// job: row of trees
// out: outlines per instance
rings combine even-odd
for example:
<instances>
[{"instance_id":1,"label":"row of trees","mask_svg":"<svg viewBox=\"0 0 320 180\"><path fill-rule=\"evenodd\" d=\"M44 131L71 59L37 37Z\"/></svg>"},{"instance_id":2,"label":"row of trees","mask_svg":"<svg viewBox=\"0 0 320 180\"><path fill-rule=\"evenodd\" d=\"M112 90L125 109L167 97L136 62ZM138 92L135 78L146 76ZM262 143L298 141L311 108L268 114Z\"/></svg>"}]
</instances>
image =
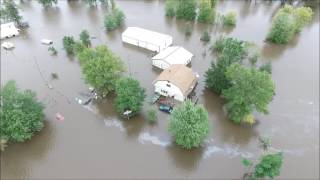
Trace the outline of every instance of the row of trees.
<instances>
[{"instance_id":1,"label":"row of trees","mask_svg":"<svg viewBox=\"0 0 320 180\"><path fill-rule=\"evenodd\" d=\"M4 150L8 143L19 142L23 142L26 140L31 139L35 132L39 131L43 128L44 124L43 125L44 115L43 111L44 107L43 104L38 101L35 93L29 90L22 91L17 88L15 81L9 81L1 88L0 95L1 99L0 108L0 144L1 150Z\"/></svg>"},{"instance_id":2,"label":"row of trees","mask_svg":"<svg viewBox=\"0 0 320 180\"><path fill-rule=\"evenodd\" d=\"M245 59L250 59L248 56L249 43L233 38L220 37L214 44L213 49L220 53L218 57L217 62L213 62L205 75L206 79L206 87L211 90L220 95L226 100L226 108L229 118L234 122L239 123L243 121L246 122L253 123L254 121L252 113L255 111L267 113L267 106L273 98L275 87L269 72L265 70L267 68L256 68L256 66L248 67L244 66L243 63Z\"/></svg>"},{"instance_id":3,"label":"row of trees","mask_svg":"<svg viewBox=\"0 0 320 180\"><path fill-rule=\"evenodd\" d=\"M283 44L289 42L295 34L300 32L304 26L310 22L312 18L313 13L311 8L307 7L303 7L295 8L293 6L289 5L285 5L283 8L279 9L275 16L274 16L272 24L270 31L267 36L267 40L279 44Z\"/></svg>"}]
</instances>

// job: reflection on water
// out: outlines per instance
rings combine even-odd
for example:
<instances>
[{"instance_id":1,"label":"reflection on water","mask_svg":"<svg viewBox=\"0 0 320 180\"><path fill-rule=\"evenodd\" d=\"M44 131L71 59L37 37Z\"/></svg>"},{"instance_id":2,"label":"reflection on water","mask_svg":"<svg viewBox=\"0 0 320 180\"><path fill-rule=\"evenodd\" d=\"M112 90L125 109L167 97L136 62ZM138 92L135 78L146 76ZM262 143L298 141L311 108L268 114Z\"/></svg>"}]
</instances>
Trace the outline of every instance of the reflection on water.
<instances>
[{"instance_id":1,"label":"reflection on water","mask_svg":"<svg viewBox=\"0 0 320 180\"><path fill-rule=\"evenodd\" d=\"M1 51L1 77L2 83L12 79L16 80L19 87L36 91L39 98L46 106L46 127L29 142L10 145L5 152L1 154L1 178L48 179L61 179L65 178L76 179L107 179L151 179L155 177L172 179L191 178L195 179L204 178L217 179L226 178L235 179L241 177L244 171L241 164L241 157L254 158L261 152L258 147L258 137L263 134L272 137L272 145L284 151L285 159L280 178L286 179L295 178L314 179L318 177L319 159L319 40L319 4L306 1L307 4L313 7L315 14L312 22L287 45L275 45L264 41L270 27L272 18L280 6L280 2L270 1L219 1L217 11L223 14L230 10L235 10L238 15L236 28L228 28L218 25L208 25L167 18L164 14L164 1L150 1L117 1L117 6L123 10L127 17L125 25L120 29L107 33L103 27L103 18L108 10L104 6L90 7L80 1L59 1L58 6L45 10L36 1L23 1L20 6L22 15L30 24L30 28L22 32L21 36L9 39L17 47L11 52ZM141 114L129 120L119 117L114 107L114 99L113 95L105 99L93 101L87 105L79 105L79 99L86 100L78 92L88 92L88 86L84 81L77 59L66 55L62 45L62 36L71 35L77 40L81 31L86 28L92 37L93 46L105 44L121 58L127 69L126 75L136 78L146 90L147 99L151 98L153 93L152 81L162 72L158 69L151 66L152 52L126 44L121 42L121 33L127 26L137 26L167 34L173 35L174 45L181 45L195 55L192 61L192 69L200 75L196 93L199 98L198 103L204 105L209 114L211 129L208 139L199 149L185 150L175 144L168 131L169 115L158 111L158 122L152 125L147 123L146 114L151 104L145 103ZM222 98L204 88L204 75L212 61L216 61L216 53L209 51L210 43L223 34L256 43L261 49L261 59L273 63L272 76L276 85L276 95L269 107L270 111L268 115L256 114L259 124L253 127L244 127L234 124L228 120ZM52 72L58 73L59 79L50 82L55 89L50 90L44 83L34 63L35 57L45 77L49 77ZM47 47L39 43L42 38L52 39L58 52L57 56L50 56ZM213 38L209 44L203 44L200 40L201 35L207 29ZM59 111L66 119L62 122L55 121L55 115ZM192 27L191 37L185 37L185 28L188 26Z\"/></svg>"}]
</instances>

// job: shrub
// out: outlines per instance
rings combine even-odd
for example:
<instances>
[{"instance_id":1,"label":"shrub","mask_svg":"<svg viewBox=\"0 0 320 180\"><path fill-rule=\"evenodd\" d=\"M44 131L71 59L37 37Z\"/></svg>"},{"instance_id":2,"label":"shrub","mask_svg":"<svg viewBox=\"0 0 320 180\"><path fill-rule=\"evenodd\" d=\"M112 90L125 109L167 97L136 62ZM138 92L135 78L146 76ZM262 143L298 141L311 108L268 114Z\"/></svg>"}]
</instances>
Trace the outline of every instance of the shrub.
<instances>
[{"instance_id":1,"label":"shrub","mask_svg":"<svg viewBox=\"0 0 320 180\"><path fill-rule=\"evenodd\" d=\"M142 104L144 100L145 96L145 90L141 87L139 82L138 81L131 78L121 78L116 84L115 92L116 94L115 102L118 113L122 114L127 110L131 111L130 116L130 117L140 112Z\"/></svg>"},{"instance_id":2,"label":"shrub","mask_svg":"<svg viewBox=\"0 0 320 180\"><path fill-rule=\"evenodd\" d=\"M204 31L200 39L201 41L208 42L210 41L211 37L208 31Z\"/></svg>"},{"instance_id":3,"label":"shrub","mask_svg":"<svg viewBox=\"0 0 320 180\"><path fill-rule=\"evenodd\" d=\"M1 97L1 108L0 115L1 119L0 124L0 133L1 147L4 148L6 142L23 142L26 140L31 139L35 132L40 131L43 127L44 114L43 111L44 107L36 98L36 94L29 90L22 91L18 90L14 81L8 81L1 89L0 95Z\"/></svg>"},{"instance_id":4,"label":"shrub","mask_svg":"<svg viewBox=\"0 0 320 180\"><path fill-rule=\"evenodd\" d=\"M21 22L22 18L19 14L18 8L16 4L13 0L4 0L2 5L1 6L3 5L0 10L0 14L1 20L5 21L3 22L9 21L13 21L19 25Z\"/></svg>"},{"instance_id":5,"label":"shrub","mask_svg":"<svg viewBox=\"0 0 320 180\"><path fill-rule=\"evenodd\" d=\"M169 17L174 17L176 13L176 8L175 10L176 6L176 0L166 0L165 5L165 15Z\"/></svg>"},{"instance_id":6,"label":"shrub","mask_svg":"<svg viewBox=\"0 0 320 180\"><path fill-rule=\"evenodd\" d=\"M255 110L266 114L268 111L267 107L273 98L275 88L274 83L271 78L270 74L256 70L257 69L247 68L238 64L231 64L227 69L225 75L228 81L232 82L230 88L222 90L223 97L227 100L226 108L230 119L234 122L239 123L244 120L245 117L251 114Z\"/></svg>"},{"instance_id":7,"label":"shrub","mask_svg":"<svg viewBox=\"0 0 320 180\"><path fill-rule=\"evenodd\" d=\"M116 8L115 8L111 10L111 12L106 15L104 20L104 24L107 31L111 31L114 30L119 27L123 25L125 19L125 15L124 14L120 9Z\"/></svg>"},{"instance_id":8,"label":"shrub","mask_svg":"<svg viewBox=\"0 0 320 180\"><path fill-rule=\"evenodd\" d=\"M178 0L177 4L178 3L176 11L176 17L180 19L190 20L194 20L196 16L196 4L195 0Z\"/></svg>"},{"instance_id":9,"label":"shrub","mask_svg":"<svg viewBox=\"0 0 320 180\"><path fill-rule=\"evenodd\" d=\"M147 111L147 120L151 123L153 123L157 121L157 115L156 110L152 109L151 109Z\"/></svg>"},{"instance_id":10,"label":"shrub","mask_svg":"<svg viewBox=\"0 0 320 180\"><path fill-rule=\"evenodd\" d=\"M286 5L278 11L274 17L273 20L271 28L267 36L267 40L279 44L284 44L291 40L295 33L300 32L305 25L310 22L312 17L313 13L311 8L305 7L295 8L289 5Z\"/></svg>"},{"instance_id":11,"label":"shrub","mask_svg":"<svg viewBox=\"0 0 320 180\"><path fill-rule=\"evenodd\" d=\"M222 21L224 25L229 26L235 26L236 24L236 13L235 11L231 11L229 12L225 15L222 17Z\"/></svg>"},{"instance_id":12,"label":"shrub","mask_svg":"<svg viewBox=\"0 0 320 180\"><path fill-rule=\"evenodd\" d=\"M275 154L270 154L264 155L260 158L260 162L255 166L254 171L254 177L257 178L267 178L265 177L273 178L280 175L280 168L281 170L283 156L282 153L277 153Z\"/></svg>"},{"instance_id":13,"label":"shrub","mask_svg":"<svg viewBox=\"0 0 320 180\"><path fill-rule=\"evenodd\" d=\"M68 54L74 54L74 46L75 42L73 37L71 36L64 36L63 41L63 46L67 53Z\"/></svg>"},{"instance_id":14,"label":"shrub","mask_svg":"<svg viewBox=\"0 0 320 180\"><path fill-rule=\"evenodd\" d=\"M57 51L53 46L50 46L48 49L49 52L51 52L51 55L57 55L58 52Z\"/></svg>"},{"instance_id":15,"label":"shrub","mask_svg":"<svg viewBox=\"0 0 320 180\"><path fill-rule=\"evenodd\" d=\"M200 105L194 105L189 99L180 106L174 109L170 117L169 131L174 137L177 144L182 146L183 148L190 149L194 147L199 147L200 145L207 136L209 132L209 127L208 114L204 107Z\"/></svg>"},{"instance_id":16,"label":"shrub","mask_svg":"<svg viewBox=\"0 0 320 180\"><path fill-rule=\"evenodd\" d=\"M266 63L261 66L260 66L259 70L262 71L264 71L270 74L272 73L272 66L270 62L268 63Z\"/></svg>"},{"instance_id":17,"label":"shrub","mask_svg":"<svg viewBox=\"0 0 320 180\"><path fill-rule=\"evenodd\" d=\"M115 55L105 45L101 45L94 48L86 48L77 54L80 61L81 67L85 77L85 81L95 88L103 96L107 95L115 89L116 83L119 79L124 69L122 62L119 57Z\"/></svg>"},{"instance_id":18,"label":"shrub","mask_svg":"<svg viewBox=\"0 0 320 180\"><path fill-rule=\"evenodd\" d=\"M53 6L53 4L57 4L58 1L56 0L38 0L39 3L43 5L42 6L45 8L48 8Z\"/></svg>"},{"instance_id":19,"label":"shrub","mask_svg":"<svg viewBox=\"0 0 320 180\"><path fill-rule=\"evenodd\" d=\"M211 0L201 0L200 3L199 12L197 18L198 22L205 23L209 23L213 22L215 14L215 10L216 9L212 8L211 2L212 4Z\"/></svg>"},{"instance_id":20,"label":"shrub","mask_svg":"<svg viewBox=\"0 0 320 180\"><path fill-rule=\"evenodd\" d=\"M90 36L88 32L89 31L84 30L80 33L79 37L80 35L80 39L81 41L84 46L89 47L91 45Z\"/></svg>"}]
</instances>

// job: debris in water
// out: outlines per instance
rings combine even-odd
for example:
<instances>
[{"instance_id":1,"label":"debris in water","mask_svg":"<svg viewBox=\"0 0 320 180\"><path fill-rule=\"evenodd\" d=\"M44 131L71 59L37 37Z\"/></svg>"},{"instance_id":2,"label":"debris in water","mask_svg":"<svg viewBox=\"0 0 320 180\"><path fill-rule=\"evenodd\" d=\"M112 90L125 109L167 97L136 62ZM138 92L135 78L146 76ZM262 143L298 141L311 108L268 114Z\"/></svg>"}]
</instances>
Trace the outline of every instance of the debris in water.
<instances>
[{"instance_id":1,"label":"debris in water","mask_svg":"<svg viewBox=\"0 0 320 180\"><path fill-rule=\"evenodd\" d=\"M51 74L52 79L58 79L58 74L54 72L52 73Z\"/></svg>"},{"instance_id":2,"label":"debris in water","mask_svg":"<svg viewBox=\"0 0 320 180\"><path fill-rule=\"evenodd\" d=\"M104 119L105 126L108 127L115 127L119 128L121 132L125 131L125 128L124 128L122 123L118 120L110 120Z\"/></svg>"},{"instance_id":3,"label":"debris in water","mask_svg":"<svg viewBox=\"0 0 320 180\"><path fill-rule=\"evenodd\" d=\"M59 121L63 121L64 119L64 115L63 117L60 113L56 113L56 119Z\"/></svg>"},{"instance_id":4,"label":"debris in water","mask_svg":"<svg viewBox=\"0 0 320 180\"><path fill-rule=\"evenodd\" d=\"M48 39L43 39L42 38L41 43L45 45L49 45L53 44L53 41Z\"/></svg>"},{"instance_id":5,"label":"debris in water","mask_svg":"<svg viewBox=\"0 0 320 180\"><path fill-rule=\"evenodd\" d=\"M146 132L140 134L138 139L140 143L144 144L146 142L151 142L152 144L161 146L165 147L171 144L170 140L164 141L166 140L161 140L159 137L151 135L150 133Z\"/></svg>"}]
</instances>

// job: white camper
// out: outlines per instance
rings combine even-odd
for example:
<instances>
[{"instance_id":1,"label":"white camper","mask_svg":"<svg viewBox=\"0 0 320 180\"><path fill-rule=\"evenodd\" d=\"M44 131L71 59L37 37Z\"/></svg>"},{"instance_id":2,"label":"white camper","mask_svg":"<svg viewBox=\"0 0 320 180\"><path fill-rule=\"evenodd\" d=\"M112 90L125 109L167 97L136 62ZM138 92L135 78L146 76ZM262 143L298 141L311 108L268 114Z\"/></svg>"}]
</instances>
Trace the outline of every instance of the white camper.
<instances>
[{"instance_id":1,"label":"white camper","mask_svg":"<svg viewBox=\"0 0 320 180\"><path fill-rule=\"evenodd\" d=\"M143 48L153 51L159 52L165 49L171 45L173 41L173 39L171 36L152 31L137 27L128 27L122 34L122 41L126 43L130 44Z\"/></svg>"},{"instance_id":2,"label":"white camper","mask_svg":"<svg viewBox=\"0 0 320 180\"><path fill-rule=\"evenodd\" d=\"M8 22L10 23L1 24L1 39L3 39L17 36L19 35L19 31L21 31L17 28L16 28L13 22Z\"/></svg>"},{"instance_id":3,"label":"white camper","mask_svg":"<svg viewBox=\"0 0 320 180\"><path fill-rule=\"evenodd\" d=\"M178 46L171 46L162 51L158 54L153 57L152 60L152 64L157 67L161 69L166 69L170 67L171 65L175 64L179 64L186 65L190 63L193 56L194 55L182 47Z\"/></svg>"},{"instance_id":4,"label":"white camper","mask_svg":"<svg viewBox=\"0 0 320 180\"><path fill-rule=\"evenodd\" d=\"M197 84L197 77L195 73L189 68L184 65L178 64L174 65L172 65L161 73L153 83L155 88L155 92L163 96L169 97L173 97L175 99L179 101L185 101L188 96L195 88Z\"/></svg>"}]
</instances>

